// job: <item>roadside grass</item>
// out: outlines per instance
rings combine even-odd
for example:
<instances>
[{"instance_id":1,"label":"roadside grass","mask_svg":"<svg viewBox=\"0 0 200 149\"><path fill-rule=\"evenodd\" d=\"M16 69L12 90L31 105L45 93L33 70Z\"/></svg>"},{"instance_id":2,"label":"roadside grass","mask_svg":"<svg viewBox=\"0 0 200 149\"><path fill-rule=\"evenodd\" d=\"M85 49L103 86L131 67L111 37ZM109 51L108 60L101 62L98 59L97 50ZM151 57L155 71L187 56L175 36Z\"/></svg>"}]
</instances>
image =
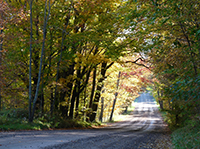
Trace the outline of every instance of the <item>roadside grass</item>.
<instances>
[{"instance_id":1,"label":"roadside grass","mask_svg":"<svg viewBox=\"0 0 200 149\"><path fill-rule=\"evenodd\" d=\"M13 109L9 110L6 110L0 111L0 131L4 131L19 130L38 130L45 129L49 128L49 124L40 122L41 121L36 120L32 123L28 123L28 118L27 120L28 115L28 111L23 109Z\"/></svg>"},{"instance_id":2,"label":"roadside grass","mask_svg":"<svg viewBox=\"0 0 200 149\"><path fill-rule=\"evenodd\" d=\"M14 123L6 125L5 124L1 125L0 126L0 131L4 131L19 130L38 130L45 129L44 125L41 125L36 123L28 124L30 123L26 124L21 123L23 124L18 123L12 124Z\"/></svg>"},{"instance_id":3,"label":"roadside grass","mask_svg":"<svg viewBox=\"0 0 200 149\"><path fill-rule=\"evenodd\" d=\"M35 119L32 123L29 123L27 118L28 116L28 114L26 110L20 109L16 109L12 110L8 110L0 111L0 131L4 131L23 130L34 130L53 129L64 129L79 128L77 129L91 128L94 126L98 126L102 125L98 122L95 122L91 123L78 120L74 119L75 120L60 118L55 118L57 117L51 118L45 117Z\"/></svg>"},{"instance_id":4,"label":"roadside grass","mask_svg":"<svg viewBox=\"0 0 200 149\"><path fill-rule=\"evenodd\" d=\"M90 128L93 126L91 125L97 126L101 125L97 123L92 123L84 122L73 120L68 120L62 121L57 124L57 126L53 125L52 126L52 122L46 123L42 122L38 120L34 120L33 123L28 123L27 120L24 124L23 122L21 123L13 122L9 124L0 124L0 131L4 131L21 130L36 130L53 129L63 129L78 128L82 129L83 128Z\"/></svg>"},{"instance_id":5,"label":"roadside grass","mask_svg":"<svg viewBox=\"0 0 200 149\"><path fill-rule=\"evenodd\" d=\"M200 149L200 116L196 116L196 117L191 120L190 120L186 122L184 127L176 129L172 134L172 143L173 141L174 148L179 149Z\"/></svg>"},{"instance_id":6,"label":"roadside grass","mask_svg":"<svg viewBox=\"0 0 200 149\"><path fill-rule=\"evenodd\" d=\"M171 136L173 147L175 149L200 149L200 117L199 115L194 117L190 120L184 121L182 127L177 128L177 127L170 126L170 128L172 132ZM167 112L165 111L160 110L160 112L165 122L169 123L169 118L167 116Z\"/></svg>"}]
</instances>

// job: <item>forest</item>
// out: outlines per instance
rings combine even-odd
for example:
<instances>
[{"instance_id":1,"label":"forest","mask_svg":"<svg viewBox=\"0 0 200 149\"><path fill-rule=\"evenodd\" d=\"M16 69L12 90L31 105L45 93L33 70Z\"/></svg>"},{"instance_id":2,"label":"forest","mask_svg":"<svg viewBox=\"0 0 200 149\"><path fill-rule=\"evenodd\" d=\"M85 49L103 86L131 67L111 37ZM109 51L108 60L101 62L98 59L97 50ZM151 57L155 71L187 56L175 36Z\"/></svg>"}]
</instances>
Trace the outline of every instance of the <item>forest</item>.
<instances>
[{"instance_id":1,"label":"forest","mask_svg":"<svg viewBox=\"0 0 200 149\"><path fill-rule=\"evenodd\" d=\"M200 122L200 8L200 2L197 0L1 0L0 5L0 106L0 129L6 129L10 123L38 123L55 128L63 128L69 125L76 125L77 121L86 123L93 122L112 121L113 113L123 113L131 103L138 97L140 93L150 89L156 100L160 105L160 109L165 112L166 120L171 127L181 127L192 120L193 125Z\"/></svg>"}]
</instances>

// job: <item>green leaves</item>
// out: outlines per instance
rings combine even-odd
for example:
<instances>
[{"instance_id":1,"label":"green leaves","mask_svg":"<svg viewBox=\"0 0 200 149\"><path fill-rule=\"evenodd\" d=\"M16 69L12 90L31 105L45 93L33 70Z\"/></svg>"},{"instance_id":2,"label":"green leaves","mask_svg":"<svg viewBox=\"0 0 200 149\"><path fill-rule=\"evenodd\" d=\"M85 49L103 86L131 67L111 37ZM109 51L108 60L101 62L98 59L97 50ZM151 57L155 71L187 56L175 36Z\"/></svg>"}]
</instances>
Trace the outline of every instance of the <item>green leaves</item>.
<instances>
[{"instance_id":1,"label":"green leaves","mask_svg":"<svg viewBox=\"0 0 200 149\"><path fill-rule=\"evenodd\" d=\"M197 30L196 35L197 39L200 40L200 30Z\"/></svg>"}]
</instances>

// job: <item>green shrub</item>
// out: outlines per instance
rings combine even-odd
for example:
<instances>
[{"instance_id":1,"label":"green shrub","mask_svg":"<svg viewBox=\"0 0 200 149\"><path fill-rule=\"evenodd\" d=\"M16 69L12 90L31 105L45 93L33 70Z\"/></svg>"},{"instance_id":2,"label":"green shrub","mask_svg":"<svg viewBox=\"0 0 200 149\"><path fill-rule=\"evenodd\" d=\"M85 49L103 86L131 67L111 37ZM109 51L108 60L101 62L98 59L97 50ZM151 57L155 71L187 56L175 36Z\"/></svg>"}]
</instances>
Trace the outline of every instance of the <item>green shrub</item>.
<instances>
[{"instance_id":1,"label":"green shrub","mask_svg":"<svg viewBox=\"0 0 200 149\"><path fill-rule=\"evenodd\" d=\"M195 118L191 120L187 120L184 124L185 126L176 130L172 133L172 140L173 144L176 149L199 149L200 147L200 119L198 117L200 116L196 116Z\"/></svg>"}]
</instances>

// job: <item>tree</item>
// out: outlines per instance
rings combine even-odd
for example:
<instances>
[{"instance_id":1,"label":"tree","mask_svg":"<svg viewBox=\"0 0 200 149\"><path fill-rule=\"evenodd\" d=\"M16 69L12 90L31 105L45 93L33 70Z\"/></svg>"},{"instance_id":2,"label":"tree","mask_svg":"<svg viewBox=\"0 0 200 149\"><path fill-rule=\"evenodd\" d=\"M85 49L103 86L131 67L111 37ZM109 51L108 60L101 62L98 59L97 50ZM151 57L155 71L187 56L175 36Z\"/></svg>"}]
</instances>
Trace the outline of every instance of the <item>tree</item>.
<instances>
[{"instance_id":1,"label":"tree","mask_svg":"<svg viewBox=\"0 0 200 149\"><path fill-rule=\"evenodd\" d=\"M198 113L199 105L198 99L199 95L199 65L198 61L199 57L199 38L198 34L199 28L199 14L198 6L199 8L199 2L195 1L139 1L131 5L139 6L134 11L135 15L139 15L139 24L144 28L136 33L140 39L144 41L140 45L146 49L146 53L151 57L152 69L156 77L159 81L160 90L158 91L164 93L160 100L164 101L164 109L166 109L173 124L180 125L181 121L189 117L193 113ZM196 86L194 88L191 86ZM133 11L131 14L133 15ZM192 92L190 89L192 88Z\"/></svg>"},{"instance_id":2,"label":"tree","mask_svg":"<svg viewBox=\"0 0 200 149\"><path fill-rule=\"evenodd\" d=\"M124 24L120 23L125 19L119 13L121 10L120 4L124 5L124 3L119 1L83 1L81 0L67 1L60 0L55 2L47 1L35 1L8 1L9 6L16 10L12 13L12 18L16 22L13 24L7 24L7 29L5 33L5 41L6 57L4 63L8 66L3 74L9 76L10 83L8 91L13 93L19 99L22 104L18 104L13 102L13 106L18 105L18 107L29 107L29 120L33 122L33 116L38 117L50 111L52 117L61 114L63 118L73 117L79 117L79 113L83 106L91 109L95 97L98 100L95 92L101 91L102 87L97 87L97 80L104 82L97 77L94 78L92 91L90 82L92 71L99 74L102 70L100 66L105 64L110 65L122 54L128 42L123 42L118 40L119 37L124 36L122 32ZM90 95L90 100L82 96L86 93ZM12 101L18 101L14 97ZM11 95L6 97L12 99ZM108 23L104 20L110 20ZM29 80L27 75L29 72ZM86 106L91 102L90 106ZM46 12L48 8L48 13Z\"/></svg>"},{"instance_id":3,"label":"tree","mask_svg":"<svg viewBox=\"0 0 200 149\"><path fill-rule=\"evenodd\" d=\"M50 0L49 0L48 4L48 8L49 6L47 17L46 14L47 4L47 0L46 0L45 4L44 19L43 35L43 40L41 53L40 60L40 65L38 74L38 78L36 90L35 95L33 102L33 106L31 116L29 119L29 122L32 122L34 117L35 108L36 104L35 106L38 96L39 88L41 77L42 66L43 60L43 55L45 46L46 32L46 28L50 13L51 7ZM31 48L32 44L31 42L30 44L30 64L31 62L31 58L32 52ZM29 79L31 79L31 64L30 65L30 71L29 75L30 73ZM32 25L32 11L31 13L31 19L30 23L31 21L31 27ZM30 92L31 88L31 81L28 83L30 83L29 88L30 86L29 92L32 93ZM31 0L30 6L32 7L32 2ZM31 41L32 43L32 32L31 34ZM31 97L31 93L29 96L29 101ZM32 10L32 8L30 9Z\"/></svg>"}]
</instances>

